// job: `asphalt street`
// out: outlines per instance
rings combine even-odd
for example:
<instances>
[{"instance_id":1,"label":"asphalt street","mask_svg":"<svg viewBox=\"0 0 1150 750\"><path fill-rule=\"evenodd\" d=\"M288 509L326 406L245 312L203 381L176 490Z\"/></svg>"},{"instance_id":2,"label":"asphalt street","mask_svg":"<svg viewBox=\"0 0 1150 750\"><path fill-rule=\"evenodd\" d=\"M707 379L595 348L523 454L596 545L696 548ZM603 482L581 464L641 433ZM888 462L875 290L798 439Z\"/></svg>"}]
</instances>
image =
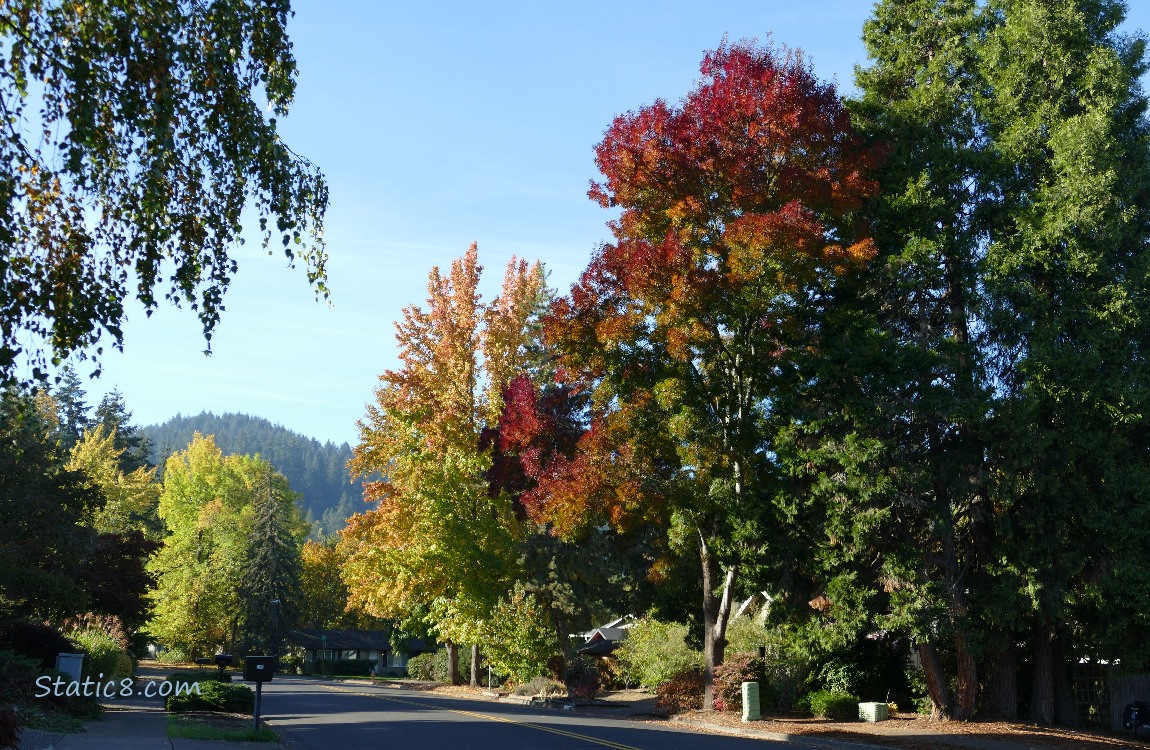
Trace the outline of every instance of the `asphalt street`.
<instances>
[{"instance_id":1,"label":"asphalt street","mask_svg":"<svg viewBox=\"0 0 1150 750\"><path fill-rule=\"evenodd\" d=\"M382 748L417 748L424 750L461 747L470 750L523 750L540 748L570 750L597 750L604 747L619 750L737 750L770 747L802 748L799 744L709 735L623 720L594 718L560 711L493 702L467 700L393 688L327 683L278 675L263 691L263 714L291 748L301 750L378 750Z\"/></svg>"}]
</instances>

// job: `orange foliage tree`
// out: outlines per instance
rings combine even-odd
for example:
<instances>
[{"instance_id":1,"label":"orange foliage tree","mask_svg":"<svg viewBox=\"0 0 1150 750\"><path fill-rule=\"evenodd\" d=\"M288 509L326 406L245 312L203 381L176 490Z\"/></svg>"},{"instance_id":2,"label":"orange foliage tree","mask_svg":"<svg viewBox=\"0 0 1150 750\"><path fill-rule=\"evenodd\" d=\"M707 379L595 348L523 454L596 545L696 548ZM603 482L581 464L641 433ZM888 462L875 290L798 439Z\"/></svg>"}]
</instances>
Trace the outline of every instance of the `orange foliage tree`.
<instances>
[{"instance_id":1,"label":"orange foliage tree","mask_svg":"<svg viewBox=\"0 0 1150 750\"><path fill-rule=\"evenodd\" d=\"M672 544L696 548L701 565L708 704L714 667L722 662L726 627L739 568L770 555L771 527L780 522L772 502L780 472L771 449L771 425L794 379L798 355L818 346L813 314L837 279L874 256L874 244L851 219L875 188L867 174L876 158L856 143L845 111L832 85L819 83L799 53L751 43L725 44L703 58L701 82L676 107L660 101L616 118L595 153L604 180L593 184L589 195L603 206L622 209L619 218L609 224L615 240L601 247L569 295L553 304L546 335L563 352L561 362L573 379L594 386L592 410L596 420L566 472L560 465L536 492L534 513L557 520L560 532L579 533L568 521L590 510L584 488L602 495L593 507L618 524L635 514L663 513Z\"/></svg>"},{"instance_id":2,"label":"orange foliage tree","mask_svg":"<svg viewBox=\"0 0 1150 750\"><path fill-rule=\"evenodd\" d=\"M402 619L414 611L430 611L439 634L451 642L475 642L475 629L515 578L517 523L506 496L488 493L486 477L491 457L480 446L481 430L502 411L502 389L509 377L523 367L528 349L529 317L545 287L542 267L511 258L500 297L485 306L476 291L481 273L475 244L443 275L437 267L430 272L426 310L414 305L404 309L404 320L396 323L401 367L385 372L360 427L360 444L356 447L350 468L364 477L381 477L365 484L365 498L375 508L352 518L342 535L348 556L342 568L351 606L375 616Z\"/></svg>"}]
</instances>

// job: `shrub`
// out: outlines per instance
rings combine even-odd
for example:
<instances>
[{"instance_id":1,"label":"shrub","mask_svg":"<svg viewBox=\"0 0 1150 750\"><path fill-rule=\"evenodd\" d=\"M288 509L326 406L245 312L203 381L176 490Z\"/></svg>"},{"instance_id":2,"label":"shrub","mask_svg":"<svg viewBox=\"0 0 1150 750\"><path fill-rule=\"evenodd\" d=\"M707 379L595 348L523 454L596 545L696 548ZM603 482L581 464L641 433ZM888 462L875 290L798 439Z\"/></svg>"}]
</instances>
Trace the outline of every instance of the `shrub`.
<instances>
[{"instance_id":1,"label":"shrub","mask_svg":"<svg viewBox=\"0 0 1150 750\"><path fill-rule=\"evenodd\" d=\"M232 674L225 672L222 674L216 669L200 671L192 671L186 670L173 672L166 676L166 681L173 682L185 682L189 683L206 682L217 682L230 683L232 680Z\"/></svg>"},{"instance_id":2,"label":"shrub","mask_svg":"<svg viewBox=\"0 0 1150 750\"><path fill-rule=\"evenodd\" d=\"M279 660L279 668L282 673L287 674L301 674L304 660L304 656L300 654L283 655Z\"/></svg>"},{"instance_id":3,"label":"shrub","mask_svg":"<svg viewBox=\"0 0 1150 750\"><path fill-rule=\"evenodd\" d=\"M733 617L727 631L728 653L747 652L757 654L760 647L764 648L765 655L762 659L764 682L760 682L760 701L763 708L790 709L794 707L801 688L807 680L810 672L810 664L804 644L781 628L763 624L749 616Z\"/></svg>"},{"instance_id":4,"label":"shrub","mask_svg":"<svg viewBox=\"0 0 1150 750\"><path fill-rule=\"evenodd\" d=\"M661 684L656 687L656 708L667 713L673 714L691 710L697 710L702 708L704 689L704 676L702 670L695 668L691 668L677 673Z\"/></svg>"},{"instance_id":5,"label":"shrub","mask_svg":"<svg viewBox=\"0 0 1150 750\"><path fill-rule=\"evenodd\" d=\"M41 669L54 669L58 653L71 653L76 651L76 645L57 631L46 625L18 620L0 621L0 650L9 650L37 661Z\"/></svg>"},{"instance_id":6,"label":"shrub","mask_svg":"<svg viewBox=\"0 0 1150 750\"><path fill-rule=\"evenodd\" d=\"M766 676L764 661L758 658L757 654L749 653L736 653L730 655L715 671L716 710L740 710L742 706L742 682L758 682L760 691L760 709L763 704L773 705L774 701L768 694L771 688ZM718 704L721 700L724 705L721 709Z\"/></svg>"},{"instance_id":7,"label":"shrub","mask_svg":"<svg viewBox=\"0 0 1150 750\"><path fill-rule=\"evenodd\" d=\"M514 689L513 694L521 696L534 696L546 698L564 694L566 690L562 684L550 678L543 676L537 676L529 681L519 685Z\"/></svg>"},{"instance_id":8,"label":"shrub","mask_svg":"<svg viewBox=\"0 0 1150 750\"><path fill-rule=\"evenodd\" d=\"M517 583L515 588L500 599L492 610L479 634L485 646L484 653L493 670L520 682L527 681L539 675L552 674L549 663L561 651L546 607Z\"/></svg>"},{"instance_id":9,"label":"shrub","mask_svg":"<svg viewBox=\"0 0 1150 750\"><path fill-rule=\"evenodd\" d=\"M8 707L4 707L0 709L0 747L7 748L13 748L18 747L20 723L17 715L15 711Z\"/></svg>"},{"instance_id":10,"label":"shrub","mask_svg":"<svg viewBox=\"0 0 1150 750\"><path fill-rule=\"evenodd\" d=\"M132 675L133 666L130 658L122 648L120 641L105 631L93 629L73 632L69 635L87 655L84 661L83 675L98 679L107 679L118 680Z\"/></svg>"},{"instance_id":11,"label":"shrub","mask_svg":"<svg viewBox=\"0 0 1150 750\"><path fill-rule=\"evenodd\" d=\"M248 686L204 680L199 683L199 694L194 690L179 696L171 695L166 700L166 709L170 712L195 711L213 711L231 713L251 714L254 708L254 693Z\"/></svg>"},{"instance_id":12,"label":"shrub","mask_svg":"<svg viewBox=\"0 0 1150 750\"><path fill-rule=\"evenodd\" d=\"M810 710L815 716L841 721L853 721L858 719L858 705L860 701L857 696L844 693L825 690L819 690L806 695Z\"/></svg>"},{"instance_id":13,"label":"shrub","mask_svg":"<svg viewBox=\"0 0 1150 750\"><path fill-rule=\"evenodd\" d=\"M0 702L7 703L19 702L30 698L33 694L35 680L40 676L39 662L35 659L20 655L10 650L0 651Z\"/></svg>"},{"instance_id":14,"label":"shrub","mask_svg":"<svg viewBox=\"0 0 1150 750\"><path fill-rule=\"evenodd\" d=\"M373 659L345 659L329 661L325 669L325 673L329 675L354 676L369 676L377 662Z\"/></svg>"},{"instance_id":15,"label":"shrub","mask_svg":"<svg viewBox=\"0 0 1150 750\"><path fill-rule=\"evenodd\" d=\"M574 699L587 700L593 699L598 691L600 685L599 660L585 655L577 655L567 661L564 670L564 682L569 696Z\"/></svg>"},{"instance_id":16,"label":"shrub","mask_svg":"<svg viewBox=\"0 0 1150 750\"><path fill-rule=\"evenodd\" d=\"M661 622L652 618L644 618L637 621L628 631L627 635L614 653L629 678L648 690L653 690L673 677L689 670L700 668L703 660L701 652L692 649L686 644L687 625Z\"/></svg>"},{"instance_id":17,"label":"shrub","mask_svg":"<svg viewBox=\"0 0 1150 750\"><path fill-rule=\"evenodd\" d=\"M156 661L165 664L181 664L186 663L190 660L187 653L183 650L178 648L167 648L157 654Z\"/></svg>"},{"instance_id":18,"label":"shrub","mask_svg":"<svg viewBox=\"0 0 1150 750\"><path fill-rule=\"evenodd\" d=\"M433 652L427 652L411 657L407 663L407 672L409 677L416 680L427 681L431 681L435 679L435 662L436 654Z\"/></svg>"}]
</instances>

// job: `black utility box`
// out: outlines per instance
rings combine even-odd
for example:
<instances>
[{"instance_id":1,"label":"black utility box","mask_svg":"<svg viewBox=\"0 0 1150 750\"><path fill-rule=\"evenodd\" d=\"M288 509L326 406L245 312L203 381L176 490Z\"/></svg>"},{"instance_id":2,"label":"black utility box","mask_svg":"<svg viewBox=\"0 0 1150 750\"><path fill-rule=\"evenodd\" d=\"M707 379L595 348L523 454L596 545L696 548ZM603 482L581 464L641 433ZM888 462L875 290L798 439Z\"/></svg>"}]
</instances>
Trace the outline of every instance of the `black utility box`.
<instances>
[{"instance_id":1,"label":"black utility box","mask_svg":"<svg viewBox=\"0 0 1150 750\"><path fill-rule=\"evenodd\" d=\"M278 656L246 656L244 662L244 672L243 679L247 681L263 682L271 681L275 672L278 668Z\"/></svg>"}]
</instances>

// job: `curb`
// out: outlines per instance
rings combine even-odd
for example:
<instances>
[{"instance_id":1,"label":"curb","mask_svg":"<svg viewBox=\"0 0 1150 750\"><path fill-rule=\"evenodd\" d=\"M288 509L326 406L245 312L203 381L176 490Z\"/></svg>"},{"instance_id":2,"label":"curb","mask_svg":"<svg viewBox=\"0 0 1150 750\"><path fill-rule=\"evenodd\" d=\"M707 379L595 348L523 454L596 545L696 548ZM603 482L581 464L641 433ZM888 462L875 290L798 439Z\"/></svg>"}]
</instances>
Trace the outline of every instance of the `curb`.
<instances>
[{"instance_id":1,"label":"curb","mask_svg":"<svg viewBox=\"0 0 1150 750\"><path fill-rule=\"evenodd\" d=\"M792 743L831 750L899 750L885 745L853 742L841 740L814 738L809 735L797 735L773 732L765 730L735 728L719 724L696 720L683 719L673 722L698 727L713 732L721 733L730 735Z\"/></svg>"}]
</instances>

